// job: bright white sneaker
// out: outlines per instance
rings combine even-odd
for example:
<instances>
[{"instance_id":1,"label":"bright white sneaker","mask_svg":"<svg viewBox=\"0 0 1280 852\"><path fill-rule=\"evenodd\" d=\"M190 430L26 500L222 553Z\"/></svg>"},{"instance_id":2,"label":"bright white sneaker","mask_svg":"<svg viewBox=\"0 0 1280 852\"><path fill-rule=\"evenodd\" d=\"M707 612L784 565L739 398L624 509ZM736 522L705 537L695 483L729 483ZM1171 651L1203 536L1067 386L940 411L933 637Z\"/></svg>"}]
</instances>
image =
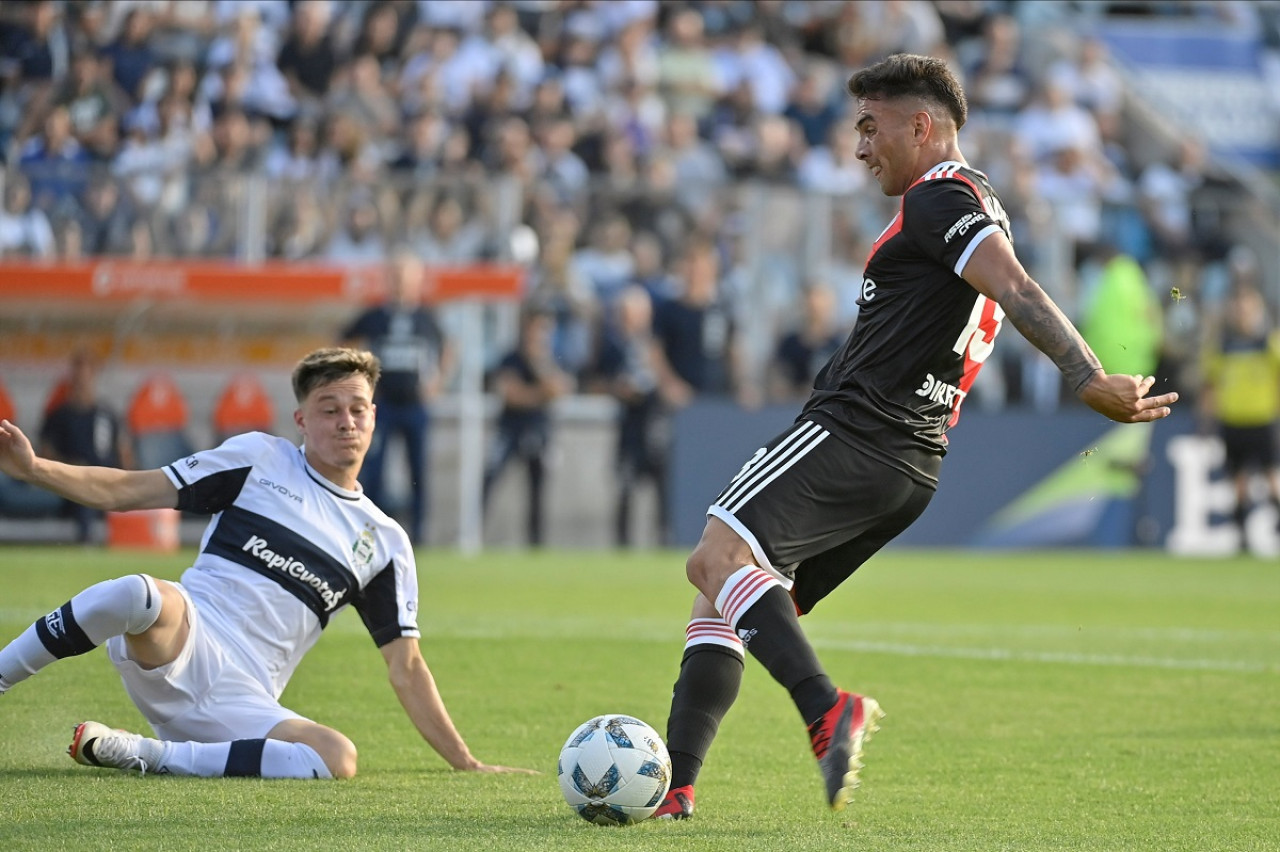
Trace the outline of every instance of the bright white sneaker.
<instances>
[{"instance_id":1,"label":"bright white sneaker","mask_svg":"<svg viewBox=\"0 0 1280 852\"><path fill-rule=\"evenodd\" d=\"M143 774L149 771L155 772L163 753L163 742L119 729L114 729L95 721L86 721L75 727L68 754L81 765L114 768L125 770L136 770Z\"/></svg>"}]
</instances>

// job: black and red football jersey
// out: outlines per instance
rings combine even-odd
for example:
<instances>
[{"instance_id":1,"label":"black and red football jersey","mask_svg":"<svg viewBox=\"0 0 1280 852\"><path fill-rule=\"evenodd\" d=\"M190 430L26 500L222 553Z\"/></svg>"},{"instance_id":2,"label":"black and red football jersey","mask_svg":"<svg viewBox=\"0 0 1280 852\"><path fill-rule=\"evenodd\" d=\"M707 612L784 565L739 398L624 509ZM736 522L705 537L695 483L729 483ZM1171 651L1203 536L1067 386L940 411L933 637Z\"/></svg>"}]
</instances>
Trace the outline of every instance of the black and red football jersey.
<instances>
[{"instance_id":1,"label":"black and red football jersey","mask_svg":"<svg viewBox=\"0 0 1280 852\"><path fill-rule=\"evenodd\" d=\"M815 380L815 388L799 417L822 422L839 438L926 483L935 484L947 441L946 430L956 422L961 404L992 347L1004 315L998 304L979 293L960 276L979 243L999 230L1010 237L1008 216L985 175L958 162L943 162L925 174L904 192L899 212L874 243L865 266L857 321L843 347L831 358Z\"/></svg>"}]
</instances>

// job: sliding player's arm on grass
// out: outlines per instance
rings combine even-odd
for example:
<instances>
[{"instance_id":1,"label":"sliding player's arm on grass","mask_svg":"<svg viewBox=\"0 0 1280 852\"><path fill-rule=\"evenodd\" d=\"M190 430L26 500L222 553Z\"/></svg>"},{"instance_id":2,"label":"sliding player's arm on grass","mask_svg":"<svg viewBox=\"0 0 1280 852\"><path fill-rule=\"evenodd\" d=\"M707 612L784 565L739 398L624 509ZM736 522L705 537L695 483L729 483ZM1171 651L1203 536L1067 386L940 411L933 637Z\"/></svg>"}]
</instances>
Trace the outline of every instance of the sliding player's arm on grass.
<instances>
[{"instance_id":1,"label":"sliding player's arm on grass","mask_svg":"<svg viewBox=\"0 0 1280 852\"><path fill-rule=\"evenodd\" d=\"M973 253L962 273L965 280L981 293L997 302L1018 331L1057 365L1078 397L1096 411L1118 422L1147 422L1169 416L1171 406L1179 398L1175 392L1147 398L1155 377L1107 373L1078 331L1038 284L1029 276L1016 257L1011 243L1000 233L994 233L982 241Z\"/></svg>"},{"instance_id":2,"label":"sliding player's arm on grass","mask_svg":"<svg viewBox=\"0 0 1280 852\"><path fill-rule=\"evenodd\" d=\"M28 437L14 424L7 420L0 420L0 471L15 479L35 485L64 498L94 509L109 511L123 511L139 509L176 508L179 492L161 469L138 471L96 466L71 465L37 455Z\"/></svg>"},{"instance_id":3,"label":"sliding player's arm on grass","mask_svg":"<svg viewBox=\"0 0 1280 852\"><path fill-rule=\"evenodd\" d=\"M404 709L425 740L455 769L485 772L512 772L538 774L532 770L485 764L474 757L454 725L436 685L434 678L421 653L417 639L413 637L400 637L382 646L381 650L388 667L390 681Z\"/></svg>"}]
</instances>

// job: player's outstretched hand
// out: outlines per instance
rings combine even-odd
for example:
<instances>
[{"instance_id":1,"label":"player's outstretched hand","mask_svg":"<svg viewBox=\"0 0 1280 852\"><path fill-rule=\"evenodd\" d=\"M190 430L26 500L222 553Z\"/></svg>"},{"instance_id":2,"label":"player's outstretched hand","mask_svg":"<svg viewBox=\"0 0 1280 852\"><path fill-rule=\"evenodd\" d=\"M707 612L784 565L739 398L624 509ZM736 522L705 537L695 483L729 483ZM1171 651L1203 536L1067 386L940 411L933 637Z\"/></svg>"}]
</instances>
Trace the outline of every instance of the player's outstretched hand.
<instances>
[{"instance_id":1,"label":"player's outstretched hand","mask_svg":"<svg viewBox=\"0 0 1280 852\"><path fill-rule=\"evenodd\" d=\"M1151 376L1120 374L1109 374L1098 372L1079 393L1081 400L1098 412L1115 421L1125 423L1149 422L1167 417L1171 412L1170 406L1178 400L1178 394L1174 392L1151 397L1147 396L1156 380Z\"/></svg>"},{"instance_id":2,"label":"player's outstretched hand","mask_svg":"<svg viewBox=\"0 0 1280 852\"><path fill-rule=\"evenodd\" d=\"M27 436L14 424L7 420L0 420L0 471L13 478L26 481L30 476L35 466L35 453Z\"/></svg>"}]
</instances>

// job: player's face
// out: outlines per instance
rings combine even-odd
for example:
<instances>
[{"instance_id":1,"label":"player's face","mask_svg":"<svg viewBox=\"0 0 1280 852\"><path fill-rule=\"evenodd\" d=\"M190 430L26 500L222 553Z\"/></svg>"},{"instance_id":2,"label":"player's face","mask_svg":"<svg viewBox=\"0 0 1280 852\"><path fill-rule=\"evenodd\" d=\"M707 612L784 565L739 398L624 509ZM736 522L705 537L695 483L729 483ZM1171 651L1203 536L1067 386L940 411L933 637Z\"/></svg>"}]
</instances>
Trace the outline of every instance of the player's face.
<instances>
[{"instance_id":1,"label":"player's face","mask_svg":"<svg viewBox=\"0 0 1280 852\"><path fill-rule=\"evenodd\" d=\"M861 99L854 119L859 135L856 156L868 165L886 196L898 196L903 194L915 178L915 154L918 149L913 143L915 111L912 104L894 100Z\"/></svg>"},{"instance_id":2,"label":"player's face","mask_svg":"<svg viewBox=\"0 0 1280 852\"><path fill-rule=\"evenodd\" d=\"M376 410L372 400L372 390L366 377L356 374L316 388L305 398L295 415L295 420L305 442L307 459L316 470L341 487L354 489L359 471L370 445L374 427Z\"/></svg>"}]
</instances>

